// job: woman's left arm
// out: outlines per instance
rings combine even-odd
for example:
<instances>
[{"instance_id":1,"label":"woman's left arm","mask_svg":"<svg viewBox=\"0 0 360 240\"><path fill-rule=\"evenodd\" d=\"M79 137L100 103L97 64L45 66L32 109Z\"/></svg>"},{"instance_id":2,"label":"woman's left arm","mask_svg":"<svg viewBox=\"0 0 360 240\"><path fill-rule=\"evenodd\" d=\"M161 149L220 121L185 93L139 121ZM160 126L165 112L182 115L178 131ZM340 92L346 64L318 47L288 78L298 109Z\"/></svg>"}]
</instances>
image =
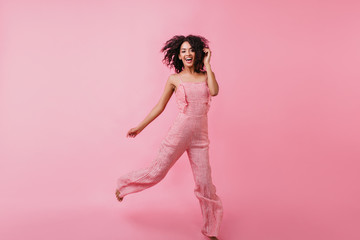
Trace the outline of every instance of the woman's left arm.
<instances>
[{"instance_id":1,"label":"woman's left arm","mask_svg":"<svg viewBox=\"0 0 360 240\"><path fill-rule=\"evenodd\" d=\"M211 56L211 52L209 48L204 48L205 55L204 60L204 65L206 69L207 75L207 81L209 89L211 95L214 96L218 95L219 90L219 86L216 80L215 74L214 73L211 69L210 60Z\"/></svg>"}]
</instances>

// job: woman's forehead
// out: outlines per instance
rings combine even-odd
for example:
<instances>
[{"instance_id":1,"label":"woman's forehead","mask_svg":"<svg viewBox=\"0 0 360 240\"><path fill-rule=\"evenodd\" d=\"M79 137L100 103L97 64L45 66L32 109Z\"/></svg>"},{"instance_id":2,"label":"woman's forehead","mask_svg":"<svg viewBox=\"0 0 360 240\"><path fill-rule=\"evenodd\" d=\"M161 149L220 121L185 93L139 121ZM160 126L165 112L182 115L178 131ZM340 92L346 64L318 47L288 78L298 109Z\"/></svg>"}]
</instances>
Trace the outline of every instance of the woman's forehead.
<instances>
[{"instance_id":1,"label":"woman's forehead","mask_svg":"<svg viewBox=\"0 0 360 240\"><path fill-rule=\"evenodd\" d=\"M183 44L182 42L181 49L193 48L192 47L186 40Z\"/></svg>"}]
</instances>

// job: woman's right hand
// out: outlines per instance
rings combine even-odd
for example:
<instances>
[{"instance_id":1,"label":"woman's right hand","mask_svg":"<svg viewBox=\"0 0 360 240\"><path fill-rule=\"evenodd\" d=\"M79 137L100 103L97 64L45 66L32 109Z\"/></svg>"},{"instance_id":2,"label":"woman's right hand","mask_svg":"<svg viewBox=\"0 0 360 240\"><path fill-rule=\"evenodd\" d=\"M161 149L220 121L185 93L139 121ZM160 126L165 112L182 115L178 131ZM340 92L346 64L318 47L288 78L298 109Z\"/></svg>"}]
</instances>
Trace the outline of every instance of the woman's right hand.
<instances>
[{"instance_id":1,"label":"woman's right hand","mask_svg":"<svg viewBox=\"0 0 360 240\"><path fill-rule=\"evenodd\" d=\"M139 134L139 133L143 130L137 127L133 128L132 128L128 131L127 136L128 137L132 137L132 138Z\"/></svg>"}]
</instances>

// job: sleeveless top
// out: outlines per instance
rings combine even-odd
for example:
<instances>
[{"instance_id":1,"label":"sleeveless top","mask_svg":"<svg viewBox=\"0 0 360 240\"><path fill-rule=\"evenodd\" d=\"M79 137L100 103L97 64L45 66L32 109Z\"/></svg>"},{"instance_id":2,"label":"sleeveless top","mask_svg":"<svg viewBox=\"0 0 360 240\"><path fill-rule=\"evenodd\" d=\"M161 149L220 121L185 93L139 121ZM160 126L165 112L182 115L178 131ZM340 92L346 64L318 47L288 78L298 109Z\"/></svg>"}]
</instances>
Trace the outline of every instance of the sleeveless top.
<instances>
[{"instance_id":1,"label":"sleeveless top","mask_svg":"<svg viewBox=\"0 0 360 240\"><path fill-rule=\"evenodd\" d=\"M209 112L212 97L209 89L207 84L207 80L200 82L184 82L180 77L180 82L176 91L176 95L177 103L179 109L181 113L192 116L198 116L205 115Z\"/></svg>"}]
</instances>

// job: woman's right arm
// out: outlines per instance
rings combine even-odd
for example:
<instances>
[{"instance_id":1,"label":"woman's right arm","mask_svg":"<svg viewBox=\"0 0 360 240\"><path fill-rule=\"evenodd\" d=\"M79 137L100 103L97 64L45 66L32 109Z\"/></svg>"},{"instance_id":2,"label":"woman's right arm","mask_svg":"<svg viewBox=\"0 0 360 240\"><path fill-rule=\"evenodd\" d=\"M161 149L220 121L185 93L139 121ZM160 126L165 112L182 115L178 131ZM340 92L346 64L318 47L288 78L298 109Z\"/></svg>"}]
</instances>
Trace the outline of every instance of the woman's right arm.
<instances>
[{"instance_id":1,"label":"woman's right arm","mask_svg":"<svg viewBox=\"0 0 360 240\"><path fill-rule=\"evenodd\" d=\"M127 134L127 137L134 137L137 135L148 125L161 114L164 110L168 102L172 95L174 90L173 83L174 79L174 75L170 75L167 81L162 95L160 99L150 112L140 124L136 127L130 129Z\"/></svg>"}]
</instances>

